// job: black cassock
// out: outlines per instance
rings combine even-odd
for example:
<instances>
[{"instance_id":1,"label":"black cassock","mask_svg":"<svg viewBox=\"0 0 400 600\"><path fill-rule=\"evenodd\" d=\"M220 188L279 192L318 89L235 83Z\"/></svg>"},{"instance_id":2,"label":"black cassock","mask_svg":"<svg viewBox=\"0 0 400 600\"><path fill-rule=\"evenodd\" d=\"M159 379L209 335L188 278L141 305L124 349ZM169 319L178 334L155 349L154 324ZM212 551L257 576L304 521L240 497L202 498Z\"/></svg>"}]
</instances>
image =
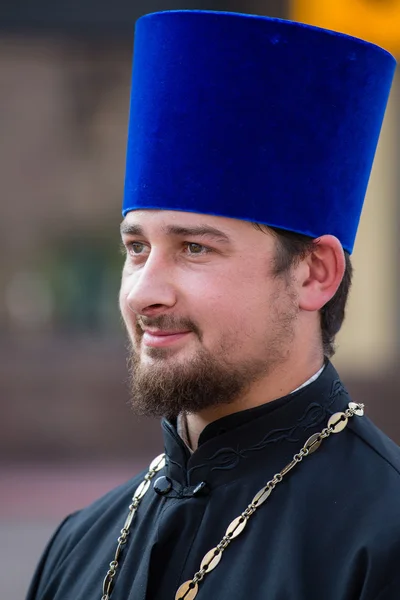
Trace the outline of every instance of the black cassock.
<instances>
[{"instance_id":1,"label":"black cassock","mask_svg":"<svg viewBox=\"0 0 400 600\"><path fill-rule=\"evenodd\" d=\"M268 499L250 518L244 531L230 543L217 567L208 573L200 584L196 600L384 600L400 600L400 449L372 424L369 418L353 416L343 431L324 440L318 450L304 459L276 487ZM198 449L191 456L172 423L162 423L167 464L155 477L138 510L118 568L111 600L173 600L180 585L193 577L206 553L220 542L230 522L246 508L260 488L287 464L312 434L322 430L333 413L345 410L350 399L333 366L329 362L317 380L293 394L262 406L225 417L207 426L200 436ZM143 473L86 508L68 517L57 530L42 558L28 594L28 600L101 600L103 580L115 553L117 539L126 518L132 495L143 478ZM159 476L158 488L165 495L155 492L153 483Z\"/></svg>"}]
</instances>

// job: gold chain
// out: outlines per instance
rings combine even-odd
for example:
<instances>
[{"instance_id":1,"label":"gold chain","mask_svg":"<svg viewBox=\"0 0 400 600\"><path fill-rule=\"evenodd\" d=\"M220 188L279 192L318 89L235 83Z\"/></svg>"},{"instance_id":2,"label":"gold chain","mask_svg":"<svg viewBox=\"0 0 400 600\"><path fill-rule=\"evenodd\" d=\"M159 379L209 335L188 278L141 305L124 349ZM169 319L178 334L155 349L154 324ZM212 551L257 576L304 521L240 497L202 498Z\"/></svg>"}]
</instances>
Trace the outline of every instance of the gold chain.
<instances>
[{"instance_id":1,"label":"gold chain","mask_svg":"<svg viewBox=\"0 0 400 600\"><path fill-rule=\"evenodd\" d=\"M201 561L200 568L194 575L192 579L187 581L180 586L175 595L175 600L193 600L197 595L200 583L209 572L216 568L220 561L223 553L232 541L243 532L248 520L255 512L268 498L276 487L290 471L306 457L316 451L324 439L328 438L332 433L339 433L346 427L349 419L355 415L364 416L364 405L350 402L345 412L337 412L331 416L326 427L319 433L313 434L305 443L298 453L294 455L292 461L288 464L259 490L245 510L231 522L219 544L207 552ZM103 583L103 595L101 600L109 600L118 564L118 560L124 545L126 544L133 518L142 499L150 487L150 480L165 466L165 455L161 454L153 460L145 477L134 493L127 517L118 540L118 544L115 555Z\"/></svg>"},{"instance_id":2,"label":"gold chain","mask_svg":"<svg viewBox=\"0 0 400 600\"><path fill-rule=\"evenodd\" d=\"M129 512L123 527L117 541L118 543L114 558L107 573L103 583L103 595L101 600L109 600L118 566L119 565L118 560L125 544L126 544L132 522L138 507L142 499L150 487L150 482L159 470L160 471L165 465L165 454L161 454L153 460L149 467L149 470L144 479L137 488L132 498L132 502L129 506Z\"/></svg>"}]
</instances>

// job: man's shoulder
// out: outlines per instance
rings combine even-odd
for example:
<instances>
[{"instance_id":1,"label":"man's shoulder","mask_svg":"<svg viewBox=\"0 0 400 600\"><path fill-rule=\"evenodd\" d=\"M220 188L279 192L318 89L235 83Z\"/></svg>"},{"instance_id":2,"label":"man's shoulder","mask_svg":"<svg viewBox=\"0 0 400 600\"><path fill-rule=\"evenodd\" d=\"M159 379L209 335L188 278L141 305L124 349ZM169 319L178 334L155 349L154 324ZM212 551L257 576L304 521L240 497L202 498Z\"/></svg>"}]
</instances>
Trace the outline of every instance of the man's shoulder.
<instances>
[{"instance_id":1,"label":"man's shoulder","mask_svg":"<svg viewBox=\"0 0 400 600\"><path fill-rule=\"evenodd\" d=\"M400 550L400 504L398 500L400 496L400 448L368 418L365 416L361 418L355 417L349 421L350 434L347 438L348 442L344 444L341 454L338 477L342 488L342 506L348 507L351 514L351 520L359 530L375 538L375 542L379 539L384 547L396 547L397 557ZM362 514L355 519L354 515L362 507Z\"/></svg>"},{"instance_id":2,"label":"man's shoulder","mask_svg":"<svg viewBox=\"0 0 400 600\"><path fill-rule=\"evenodd\" d=\"M77 552L80 556L97 548L101 556L101 541L106 538L106 547L111 547L117 539L133 495L137 487L143 480L146 470L108 492L86 507L67 516L55 531L44 552L33 579L28 594L28 600L38 599L44 597L46 586L54 580L65 562L71 554Z\"/></svg>"},{"instance_id":3,"label":"man's shoulder","mask_svg":"<svg viewBox=\"0 0 400 600\"><path fill-rule=\"evenodd\" d=\"M360 418L354 417L349 423L349 428L355 435L359 442L358 446L360 453L369 464L379 467L379 472L384 473L389 476L400 486L400 447L370 420L367 416Z\"/></svg>"},{"instance_id":4,"label":"man's shoulder","mask_svg":"<svg viewBox=\"0 0 400 600\"><path fill-rule=\"evenodd\" d=\"M69 545L73 546L77 539L81 539L85 534L93 528L98 529L104 521L112 522L116 519L120 529L121 527L120 522L123 515L127 514L129 504L134 493L138 485L143 481L144 477L148 470L147 468L127 481L112 489L87 506L69 515L63 522L56 533L56 545L61 544L65 552L68 552Z\"/></svg>"}]
</instances>

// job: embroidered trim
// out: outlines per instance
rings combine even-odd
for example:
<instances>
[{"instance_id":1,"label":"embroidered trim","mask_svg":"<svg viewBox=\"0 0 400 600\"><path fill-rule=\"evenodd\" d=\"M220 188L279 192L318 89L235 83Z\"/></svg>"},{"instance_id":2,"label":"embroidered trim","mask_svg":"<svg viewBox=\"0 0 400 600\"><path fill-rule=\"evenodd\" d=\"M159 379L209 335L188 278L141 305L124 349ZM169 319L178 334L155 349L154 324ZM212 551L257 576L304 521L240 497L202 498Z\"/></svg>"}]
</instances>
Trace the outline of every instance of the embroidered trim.
<instances>
[{"instance_id":1,"label":"embroidered trim","mask_svg":"<svg viewBox=\"0 0 400 600\"><path fill-rule=\"evenodd\" d=\"M328 414L332 414L330 408L340 394L348 395L347 391L340 380L335 380L332 384L331 391L326 405L322 405L318 403L311 403L307 408L303 414L293 426L288 428L276 429L269 432L258 442L252 446L244 449L236 448L221 448L201 464L195 466L188 470L188 475L206 466L211 462L218 462L211 469L211 471L224 470L229 470L235 468L239 463L241 459L247 458L251 453L263 450L268 444L285 441L293 443L298 443L300 439L300 435L304 433L308 430L316 427L321 421L325 420Z\"/></svg>"}]
</instances>

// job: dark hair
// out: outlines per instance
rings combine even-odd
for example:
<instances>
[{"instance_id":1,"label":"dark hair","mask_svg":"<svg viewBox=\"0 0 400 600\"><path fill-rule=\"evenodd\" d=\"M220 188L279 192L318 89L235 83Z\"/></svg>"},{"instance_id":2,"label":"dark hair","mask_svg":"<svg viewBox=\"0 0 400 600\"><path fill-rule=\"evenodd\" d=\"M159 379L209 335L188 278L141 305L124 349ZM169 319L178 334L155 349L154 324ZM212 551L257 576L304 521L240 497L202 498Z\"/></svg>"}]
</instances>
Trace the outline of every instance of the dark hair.
<instances>
[{"instance_id":1,"label":"dark hair","mask_svg":"<svg viewBox=\"0 0 400 600\"><path fill-rule=\"evenodd\" d=\"M334 343L336 334L339 332L345 317L345 310L348 296L352 281L353 269L349 253L345 251L345 270L343 278L337 291L330 301L325 304L320 311L321 331L324 355L329 358L333 356L335 352L335 347ZM254 223L254 226L261 231L269 230L278 238L277 252L275 258L274 275L282 275L288 272L293 266L312 252L315 247L316 242L313 238L293 232Z\"/></svg>"}]
</instances>

